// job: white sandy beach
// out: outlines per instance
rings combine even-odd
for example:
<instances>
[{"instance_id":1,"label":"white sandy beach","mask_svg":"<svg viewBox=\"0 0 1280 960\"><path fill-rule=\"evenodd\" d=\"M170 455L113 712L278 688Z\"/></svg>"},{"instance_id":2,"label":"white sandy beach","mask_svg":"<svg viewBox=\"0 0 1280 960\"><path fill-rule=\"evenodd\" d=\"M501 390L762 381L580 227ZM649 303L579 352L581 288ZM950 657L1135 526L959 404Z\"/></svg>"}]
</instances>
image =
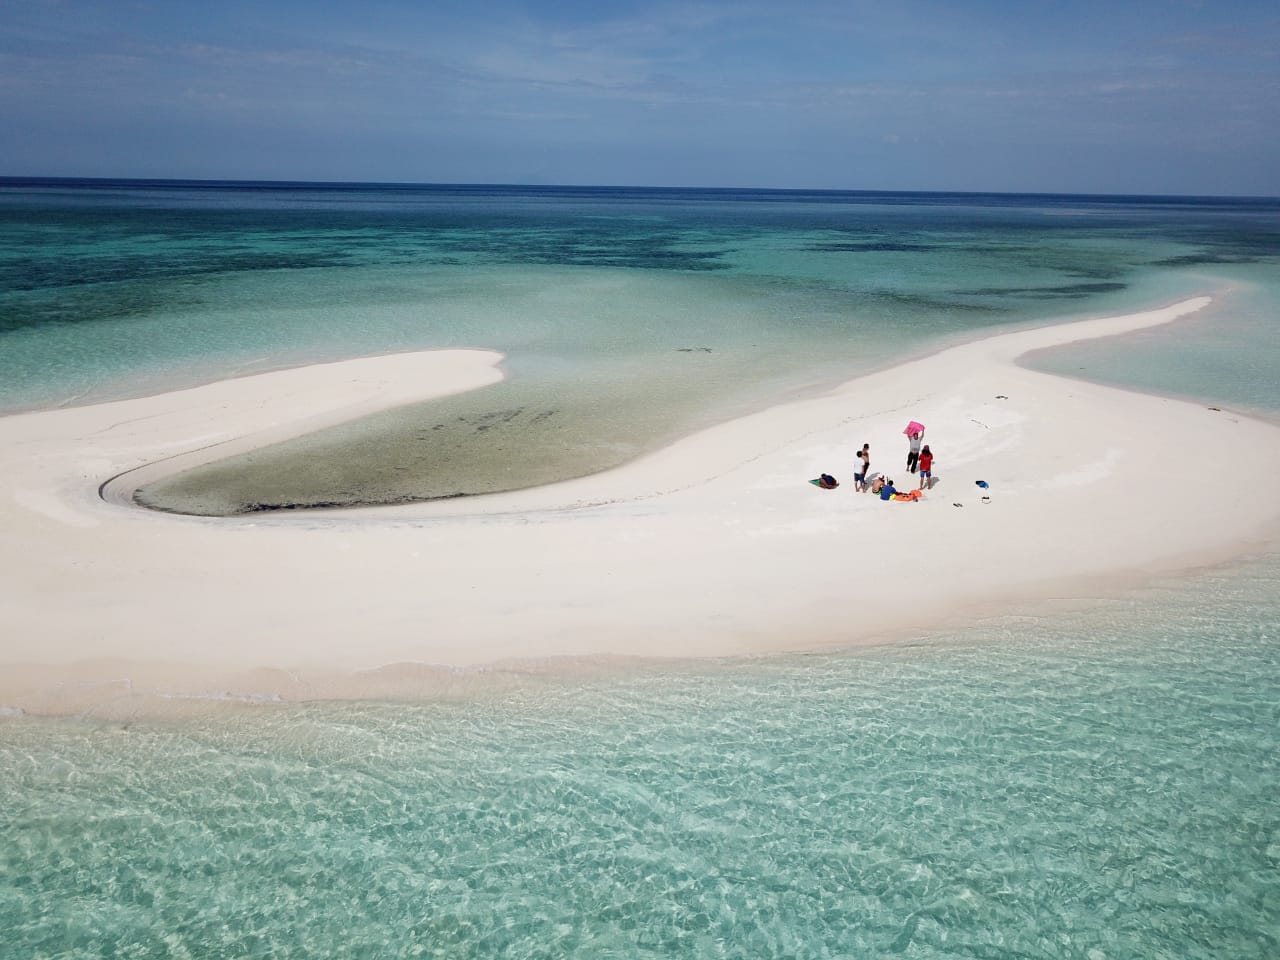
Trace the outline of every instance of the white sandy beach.
<instances>
[{"instance_id":1,"label":"white sandy beach","mask_svg":"<svg viewBox=\"0 0 1280 960\"><path fill-rule=\"evenodd\" d=\"M996 335L851 382L821 397L776 407L693 435L650 457L594 477L518 493L400 507L212 519L157 514L129 504L132 488L165 473L409 400L478 387L500 379L498 354L448 351L370 358L248 377L137 400L10 416L0 424L0 709L127 715L181 699L431 695L470 668L616 657L709 657L877 643L1027 601L1111 596L1150 576L1216 563L1269 546L1280 533L1280 485L1254 481L1280 473L1280 428L1232 413L1032 372L1014 362L1027 351L1166 323L1207 306L1203 297L1153 311ZM873 466L909 488L902 428L910 418L926 423L938 483L921 503L890 503L852 490L853 451L869 441ZM838 476L841 488L824 492L806 481L824 471Z\"/></svg>"}]
</instances>

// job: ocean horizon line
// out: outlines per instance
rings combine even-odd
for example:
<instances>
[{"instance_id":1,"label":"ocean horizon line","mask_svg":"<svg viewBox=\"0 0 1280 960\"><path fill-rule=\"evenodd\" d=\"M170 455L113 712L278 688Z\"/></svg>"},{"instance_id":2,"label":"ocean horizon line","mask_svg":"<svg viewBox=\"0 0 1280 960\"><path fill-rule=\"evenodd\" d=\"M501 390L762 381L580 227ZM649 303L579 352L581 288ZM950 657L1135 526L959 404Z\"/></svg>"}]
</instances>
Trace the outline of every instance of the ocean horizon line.
<instances>
[{"instance_id":1,"label":"ocean horizon line","mask_svg":"<svg viewBox=\"0 0 1280 960\"><path fill-rule=\"evenodd\" d=\"M1182 194L1086 193L1043 191L919 190L741 186L692 186L684 185L489 183L483 182L319 180L153 177L90 177L23 175L0 175L0 188L81 187L148 189L244 189L267 190L382 190L389 191L438 190L488 192L544 192L552 196L573 193L600 196L623 190L641 196L659 197L665 195L693 199L700 195L713 198L776 197L790 199L813 197L828 200L845 198L854 200L902 198L939 200L958 199L1060 200L1067 198L1092 202L1192 203L1196 202L1235 203L1280 202L1280 196L1235 194Z\"/></svg>"}]
</instances>

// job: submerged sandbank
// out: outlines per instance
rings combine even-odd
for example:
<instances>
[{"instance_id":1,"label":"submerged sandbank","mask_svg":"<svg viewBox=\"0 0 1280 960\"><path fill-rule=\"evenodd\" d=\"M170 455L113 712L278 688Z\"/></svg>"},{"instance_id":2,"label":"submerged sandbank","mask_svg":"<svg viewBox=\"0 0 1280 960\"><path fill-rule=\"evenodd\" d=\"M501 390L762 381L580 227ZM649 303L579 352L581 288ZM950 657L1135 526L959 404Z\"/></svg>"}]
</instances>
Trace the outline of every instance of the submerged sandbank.
<instances>
[{"instance_id":1,"label":"submerged sandbank","mask_svg":"<svg viewBox=\"0 0 1280 960\"><path fill-rule=\"evenodd\" d=\"M129 713L201 697L240 700L432 695L456 682L457 670L498 664L599 663L629 657L707 657L873 643L1019 600L1105 596L1138 579L1222 560L1273 543L1280 528L1280 489L1222 490L1213 475L1215 465L1248 463L1251 476L1280 470L1280 428L1228 412L1036 373L1014 362L1029 350L1163 324L1205 307L1206 297L1156 310L998 335L859 379L817 398L783 405L704 431L627 466L581 480L491 497L386 508L230 518L171 517L129 505L132 486L192 462L386 405L495 380L497 355L463 351L355 361L265 375L134 401L0 418L0 505L6 601L0 614L0 706L35 712ZM921 504L886 503L852 491L854 449L869 441L873 468L905 481L903 427L910 418L925 422L939 481ZM825 470L843 483L825 492L806 482Z\"/></svg>"}]
</instances>

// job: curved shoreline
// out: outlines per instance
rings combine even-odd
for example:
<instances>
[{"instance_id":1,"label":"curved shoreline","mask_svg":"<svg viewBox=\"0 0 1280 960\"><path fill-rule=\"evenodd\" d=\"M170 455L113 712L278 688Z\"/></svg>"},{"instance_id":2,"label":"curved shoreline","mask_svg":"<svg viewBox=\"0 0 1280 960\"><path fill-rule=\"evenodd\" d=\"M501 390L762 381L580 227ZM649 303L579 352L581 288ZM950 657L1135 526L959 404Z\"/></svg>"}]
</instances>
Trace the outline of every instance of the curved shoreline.
<instances>
[{"instance_id":1,"label":"curved shoreline","mask_svg":"<svg viewBox=\"0 0 1280 960\"><path fill-rule=\"evenodd\" d=\"M501 354L483 350L420 351L361 358L244 376L149 398L114 402L100 407L163 404L172 397L188 419L199 420L201 429L214 429L198 447L178 446L166 455L122 469L99 484L99 496L108 502L132 507L136 491L147 483L212 462L401 405L474 389L500 381Z\"/></svg>"},{"instance_id":2,"label":"curved shoreline","mask_svg":"<svg viewBox=\"0 0 1280 960\"><path fill-rule=\"evenodd\" d=\"M1280 529L1280 491L1265 489L1234 497L1196 489L1184 471L1192 449L1204 464L1236 463L1246 451L1252 473L1280 470L1280 428L1232 413L1039 373L1015 363L1027 351L1166 323L1206 306L1204 296L1156 310L998 334L860 378L819 397L779 406L698 433L624 467L562 484L459 501L236 518L201 518L120 507L119 496L144 472L179 469L200 458L421 397L429 369L432 389L462 389L498 379L496 353L458 351L375 358L265 374L133 401L0 418L0 527L5 533L6 602L0 610L0 706L33 713L162 714L194 701L254 702L342 697L434 696L457 685L457 669L520 662L576 664L810 650L871 643L1032 599L1100 596L1152 576L1204 566L1274 544ZM902 480L903 424L912 417L926 423L939 485L919 504L886 503L853 492L848 462L862 441L871 442L873 465ZM822 471L836 474L843 486L824 492L806 482Z\"/></svg>"}]
</instances>

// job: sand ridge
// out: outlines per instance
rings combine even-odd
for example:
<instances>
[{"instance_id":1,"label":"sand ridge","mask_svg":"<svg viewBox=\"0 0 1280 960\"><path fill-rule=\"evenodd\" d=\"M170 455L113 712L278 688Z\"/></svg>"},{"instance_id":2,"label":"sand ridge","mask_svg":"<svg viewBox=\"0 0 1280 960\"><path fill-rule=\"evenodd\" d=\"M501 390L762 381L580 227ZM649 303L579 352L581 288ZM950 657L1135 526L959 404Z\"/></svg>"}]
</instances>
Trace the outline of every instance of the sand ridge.
<instances>
[{"instance_id":1,"label":"sand ridge","mask_svg":"<svg viewBox=\"0 0 1280 960\"><path fill-rule=\"evenodd\" d=\"M452 687L460 671L632 658L713 657L872 643L1026 598L1100 596L1146 577L1221 561L1274 543L1280 527L1280 491L1272 484L1227 491L1191 467L1248 463L1251 476L1280 471L1280 428L1226 411L1066 379L1021 368L1015 360L1030 350L1163 324L1205 307L1201 296L1156 310L1017 331L965 344L693 435L624 467L580 480L490 497L393 507L230 518L178 517L129 506L130 485L187 463L387 406L493 382L501 376L496 353L461 351L399 355L264 374L138 400L0 418L0 707L36 712L144 711L159 698L251 702L336 696L429 695ZM903 468L908 419L925 422L938 483L922 503L887 503L852 490L853 451L869 441L873 469L915 486ZM825 471L843 484L828 492L806 482Z\"/></svg>"}]
</instances>

